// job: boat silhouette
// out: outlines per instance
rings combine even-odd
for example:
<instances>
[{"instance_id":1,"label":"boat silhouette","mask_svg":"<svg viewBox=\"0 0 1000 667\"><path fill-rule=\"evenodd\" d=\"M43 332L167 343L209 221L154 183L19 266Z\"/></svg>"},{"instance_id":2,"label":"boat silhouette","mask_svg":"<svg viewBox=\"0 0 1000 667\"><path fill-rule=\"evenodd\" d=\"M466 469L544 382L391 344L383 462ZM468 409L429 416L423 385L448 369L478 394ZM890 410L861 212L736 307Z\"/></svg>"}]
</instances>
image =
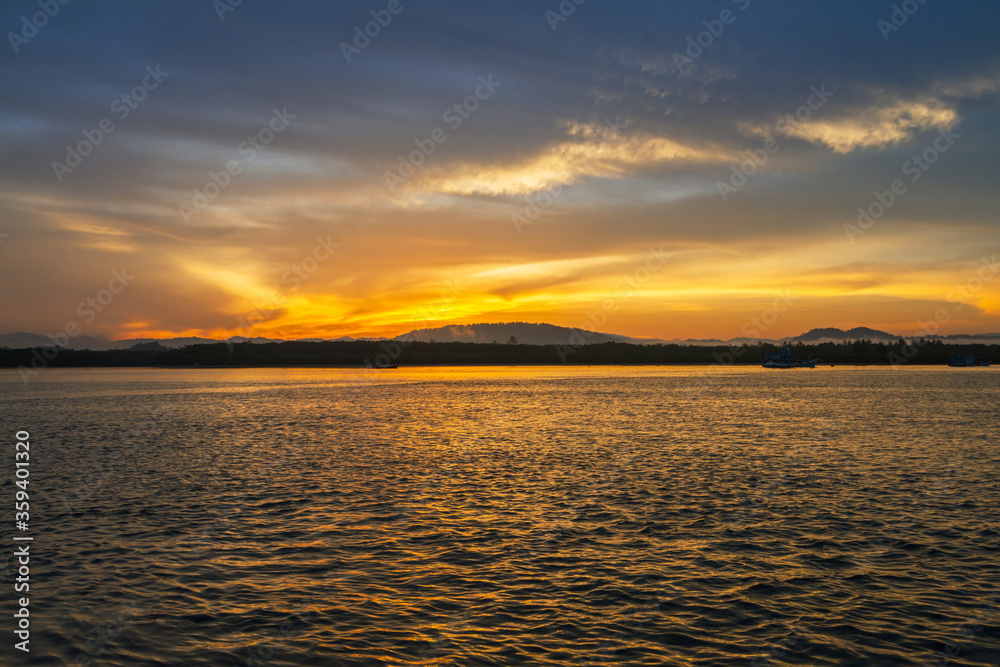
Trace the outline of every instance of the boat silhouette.
<instances>
[{"instance_id":1,"label":"boat silhouette","mask_svg":"<svg viewBox=\"0 0 1000 667\"><path fill-rule=\"evenodd\" d=\"M762 365L766 368L814 368L818 361L818 358L804 359L799 359L794 356L790 347L782 347L779 351L772 354L767 355Z\"/></svg>"},{"instance_id":2,"label":"boat silhouette","mask_svg":"<svg viewBox=\"0 0 1000 667\"><path fill-rule=\"evenodd\" d=\"M948 365L952 367L987 367L991 365L991 361L989 356L977 357L972 354L951 355Z\"/></svg>"}]
</instances>

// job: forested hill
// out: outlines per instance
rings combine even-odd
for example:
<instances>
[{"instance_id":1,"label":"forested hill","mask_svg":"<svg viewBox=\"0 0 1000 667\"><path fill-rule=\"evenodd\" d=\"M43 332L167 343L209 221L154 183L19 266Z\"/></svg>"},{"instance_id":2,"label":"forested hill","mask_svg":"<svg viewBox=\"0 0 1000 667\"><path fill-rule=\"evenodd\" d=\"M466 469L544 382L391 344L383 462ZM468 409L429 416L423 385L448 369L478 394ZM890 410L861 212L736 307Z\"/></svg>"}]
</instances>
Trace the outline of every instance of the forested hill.
<instances>
[{"instance_id":1,"label":"forested hill","mask_svg":"<svg viewBox=\"0 0 1000 667\"><path fill-rule=\"evenodd\" d=\"M305 342L213 344L194 345L178 349L166 349L156 345L137 346L131 349L99 351L55 348L0 349L0 367L10 368L155 366L160 367L184 367L361 366L373 363L410 365L683 364L761 364L765 355L778 349L774 344L728 346L640 345L616 342L577 346L482 343L447 343L380 341L332 341L328 342ZM821 364L946 364L952 354L970 353L1000 362L1000 344L955 345L917 341L911 346L899 341L888 343L864 340L846 343L797 344L792 348L796 357L818 357Z\"/></svg>"}]
</instances>

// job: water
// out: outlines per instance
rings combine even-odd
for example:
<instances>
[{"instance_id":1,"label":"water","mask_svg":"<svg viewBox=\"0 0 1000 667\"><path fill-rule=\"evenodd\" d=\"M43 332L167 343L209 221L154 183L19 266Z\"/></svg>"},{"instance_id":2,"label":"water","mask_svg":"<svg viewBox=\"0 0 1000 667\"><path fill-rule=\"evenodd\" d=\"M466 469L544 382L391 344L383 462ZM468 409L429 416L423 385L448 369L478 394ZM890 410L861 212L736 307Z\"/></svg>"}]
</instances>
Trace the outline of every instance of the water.
<instances>
[{"instance_id":1,"label":"water","mask_svg":"<svg viewBox=\"0 0 1000 667\"><path fill-rule=\"evenodd\" d=\"M31 432L31 657L11 657L12 517L3 520L4 664L59 665L628 665L1000 665L1000 376L995 369L855 368L773 371L756 368L594 368L421 369L368 372L344 370L51 370L24 386L15 372L0 374L5 449L2 497L13 496L13 434L21 428Z\"/></svg>"}]
</instances>

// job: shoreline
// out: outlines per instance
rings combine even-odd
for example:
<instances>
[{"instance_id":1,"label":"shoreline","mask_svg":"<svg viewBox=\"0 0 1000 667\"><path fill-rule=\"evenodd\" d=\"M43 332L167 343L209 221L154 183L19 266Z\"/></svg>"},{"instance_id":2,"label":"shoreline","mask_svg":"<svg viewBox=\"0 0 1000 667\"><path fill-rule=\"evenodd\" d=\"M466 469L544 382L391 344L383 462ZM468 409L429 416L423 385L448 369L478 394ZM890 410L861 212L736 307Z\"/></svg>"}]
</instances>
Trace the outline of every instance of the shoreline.
<instances>
[{"instance_id":1,"label":"shoreline","mask_svg":"<svg viewBox=\"0 0 1000 667\"><path fill-rule=\"evenodd\" d=\"M397 368L373 368L364 366L337 364L242 364L220 365L203 364L197 365L55 365L48 367L53 370L74 369L209 370L240 369L327 369L369 371L387 371L432 368L575 368L598 367L627 367L642 368L665 367L720 368L738 367L743 368L764 368L760 363L733 363L729 364L686 362L648 363L595 363L429 363L401 365ZM873 367L902 368L906 367L967 369L974 368L994 368L990 366L953 367L945 363L912 363L902 364L884 363L846 363L818 364L813 368L765 368L774 371L813 371L826 368L864 368ZM0 371L18 371L18 367L4 366Z\"/></svg>"}]
</instances>

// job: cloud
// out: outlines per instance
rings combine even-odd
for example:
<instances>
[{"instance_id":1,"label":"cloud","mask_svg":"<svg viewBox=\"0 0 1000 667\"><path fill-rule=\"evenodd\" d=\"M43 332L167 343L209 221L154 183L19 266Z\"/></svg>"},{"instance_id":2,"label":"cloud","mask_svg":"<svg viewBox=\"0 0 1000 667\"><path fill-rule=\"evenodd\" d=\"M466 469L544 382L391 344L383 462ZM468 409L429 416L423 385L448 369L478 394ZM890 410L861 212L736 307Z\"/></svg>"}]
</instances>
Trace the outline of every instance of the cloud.
<instances>
[{"instance_id":1,"label":"cloud","mask_svg":"<svg viewBox=\"0 0 1000 667\"><path fill-rule=\"evenodd\" d=\"M881 149L905 143L921 132L932 130L949 130L962 122L958 106L962 99L983 97L1000 89L1000 77L993 75L977 75L972 77L933 84L928 93L910 97L889 93L884 90L864 91L860 98L845 109L829 108L806 122L777 122L772 126L742 123L742 130L748 134L770 136L774 128L783 133L825 147L842 154L865 149Z\"/></svg>"},{"instance_id":2,"label":"cloud","mask_svg":"<svg viewBox=\"0 0 1000 667\"><path fill-rule=\"evenodd\" d=\"M990 93L996 93L1000 88L1000 74L990 74L948 82L941 82L935 86L935 91L941 95L962 98L977 98Z\"/></svg>"},{"instance_id":3,"label":"cloud","mask_svg":"<svg viewBox=\"0 0 1000 667\"><path fill-rule=\"evenodd\" d=\"M869 103L850 107L845 110L824 109L806 122L790 122L781 119L771 124L740 123L741 130L746 134L769 137L777 132L828 148L842 154L864 149L882 149L911 140L917 133L932 129L948 130L958 124L960 117L953 105L935 97L907 100L883 94Z\"/></svg>"},{"instance_id":4,"label":"cloud","mask_svg":"<svg viewBox=\"0 0 1000 667\"><path fill-rule=\"evenodd\" d=\"M458 164L439 171L421 183L423 187L448 194L467 195L523 195L577 182L587 176L621 179L651 167L668 164L721 163L730 158L728 154L715 146L687 144L667 137L640 132L630 135L627 129L622 133L608 126L567 123L565 137L553 145L520 161L504 164Z\"/></svg>"},{"instance_id":5,"label":"cloud","mask_svg":"<svg viewBox=\"0 0 1000 667\"><path fill-rule=\"evenodd\" d=\"M680 253L607 324L608 330L668 337L679 334L727 336L777 288L800 287L798 324L862 323L872 307L848 296L901 297L894 318L927 319L926 305L946 294L983 252L997 252L995 175L1000 49L994 36L1000 4L929 4L886 45L875 26L884 9L863 0L752 7L706 48L687 73L678 75L671 56L716 13L695 0L666 3L590 0L554 33L535 2L516 0L485 8L455 0L412 4L348 65L338 45L370 18L369 8L310 0L307 14L269 3L243 3L221 23L208 3L186 0L140 9L94 0L53 21L0 74L6 95L0 103L0 234L0 282L0 305L10 329L53 331L75 317L77 304L106 285L111 269L136 271L136 283L86 327L88 332L234 333L241 318L276 291L283 299L258 332L281 336L396 334L432 316L437 323L523 318L577 326L630 266L625 260L663 243ZM841 227L893 179L908 143L960 123L964 140L852 247ZM727 203L717 196L716 182L802 103L821 81L837 92L828 105L791 131L791 140ZM110 102L131 89L143 67L160 63L171 77L127 117L62 184L50 166L110 112ZM504 83L392 196L382 176L442 121L442 113L476 89L478 77L491 73ZM238 153L238 144L285 104L297 119L187 225L178 210ZM294 290L282 277L330 234L343 247ZM519 235L510 221L547 190L553 203ZM999 281L983 289L983 329L998 328ZM17 25L24 10L11 6L5 23ZM461 296L445 287L451 278L461 279Z\"/></svg>"},{"instance_id":6,"label":"cloud","mask_svg":"<svg viewBox=\"0 0 1000 667\"><path fill-rule=\"evenodd\" d=\"M958 123L959 117L956 110L940 100L931 98L919 101L909 101L897 100L862 109L857 109L845 116L828 120L824 119L814 120L808 123L789 125L789 134L813 143L824 145L839 153L848 153L854 150L885 147L908 141L918 132L934 129L949 129Z\"/></svg>"}]
</instances>

